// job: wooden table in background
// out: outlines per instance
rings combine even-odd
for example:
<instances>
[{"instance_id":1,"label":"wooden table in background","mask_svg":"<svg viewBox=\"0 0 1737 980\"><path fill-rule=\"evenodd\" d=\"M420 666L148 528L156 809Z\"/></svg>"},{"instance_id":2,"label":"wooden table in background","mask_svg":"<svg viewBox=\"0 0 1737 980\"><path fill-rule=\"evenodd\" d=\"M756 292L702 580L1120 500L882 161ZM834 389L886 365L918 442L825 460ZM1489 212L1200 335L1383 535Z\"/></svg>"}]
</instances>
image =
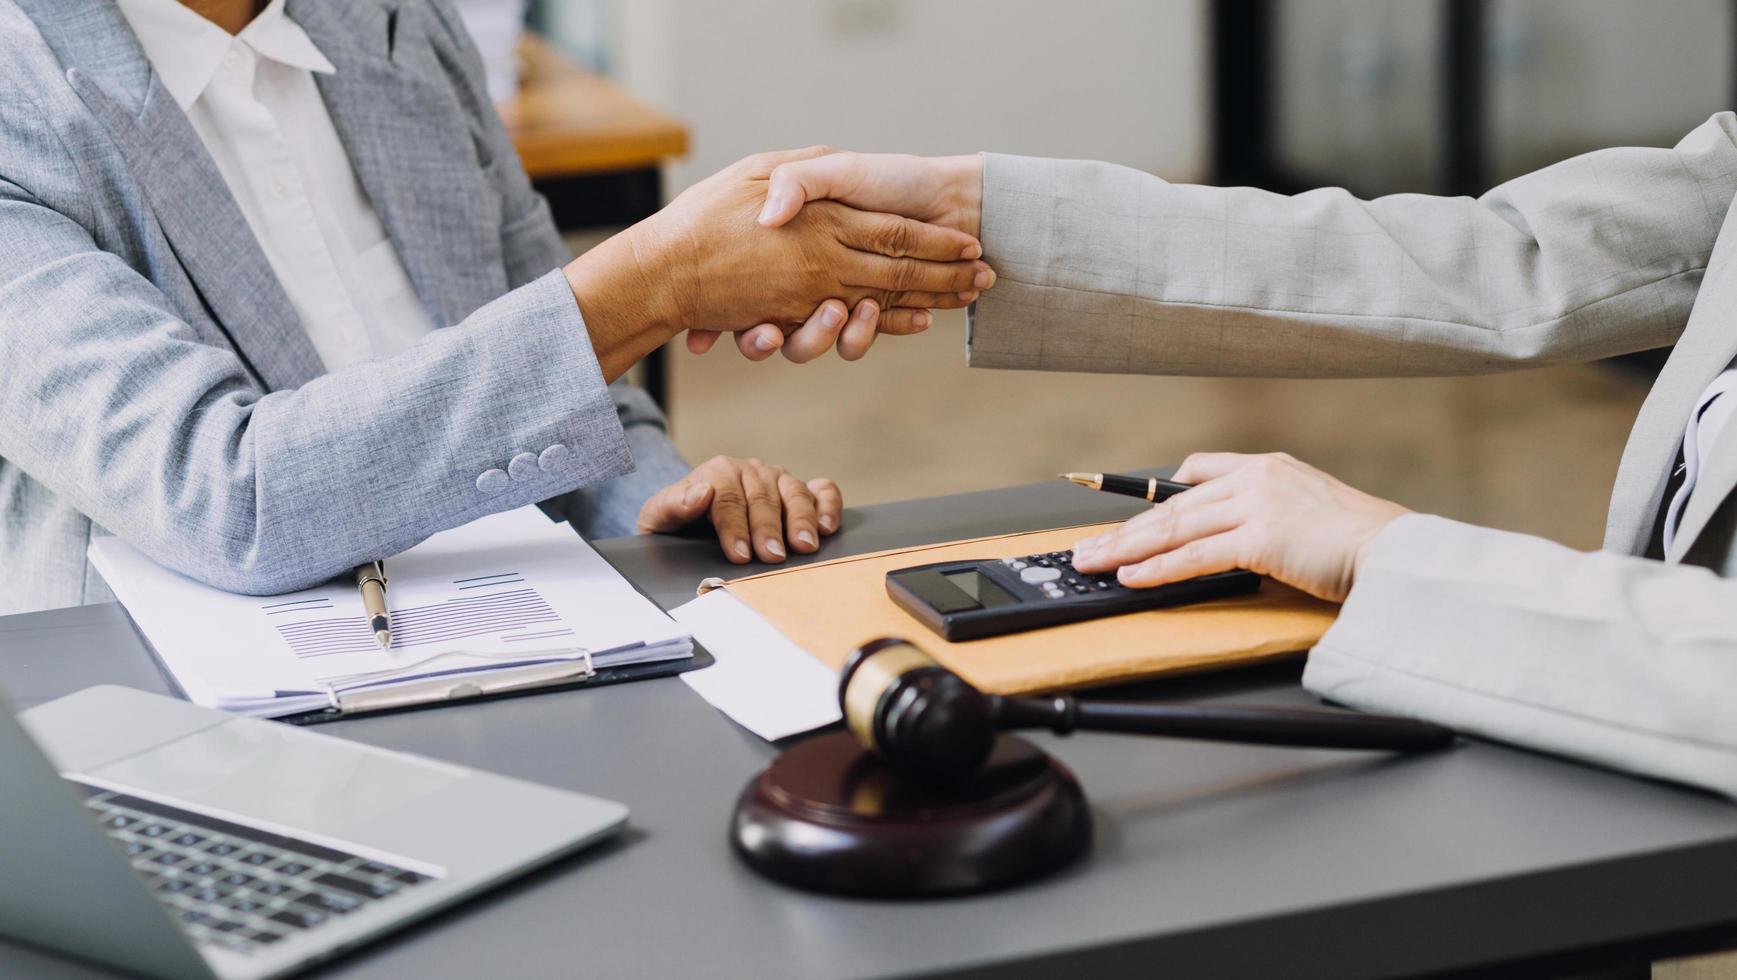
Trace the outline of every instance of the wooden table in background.
<instances>
[{"instance_id":1,"label":"wooden table in background","mask_svg":"<svg viewBox=\"0 0 1737 980\"><path fill-rule=\"evenodd\" d=\"M566 231L633 224L655 212L662 204L661 164L687 152L688 130L680 121L634 98L618 86L570 60L550 43L528 33L521 45L522 78L519 94L498 109L535 187L548 199L557 226ZM667 363L662 348L643 361L643 385L659 404L668 409Z\"/></svg>"}]
</instances>

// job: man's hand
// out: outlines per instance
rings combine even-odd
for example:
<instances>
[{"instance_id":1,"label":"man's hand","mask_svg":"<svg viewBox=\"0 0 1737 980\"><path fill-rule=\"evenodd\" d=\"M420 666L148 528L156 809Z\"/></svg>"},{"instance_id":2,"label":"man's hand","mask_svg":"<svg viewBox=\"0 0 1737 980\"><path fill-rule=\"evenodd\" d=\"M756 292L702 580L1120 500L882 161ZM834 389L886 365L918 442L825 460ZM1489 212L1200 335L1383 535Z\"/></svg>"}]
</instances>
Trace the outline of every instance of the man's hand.
<instances>
[{"instance_id":1,"label":"man's hand","mask_svg":"<svg viewBox=\"0 0 1737 980\"><path fill-rule=\"evenodd\" d=\"M791 330L769 324L762 324L750 330L735 333L736 344L742 355L752 361L760 361L780 352L793 363L806 363L835 348L842 359L853 362L864 356L879 334L912 335L926 331L933 322L927 309L897 308L883 310L872 300L862 300L851 310L839 299L829 299L813 312L801 327ZM693 354L703 354L710 350L720 335L719 331L690 330L686 336L686 345Z\"/></svg>"},{"instance_id":2,"label":"man's hand","mask_svg":"<svg viewBox=\"0 0 1737 980\"><path fill-rule=\"evenodd\" d=\"M637 521L640 533L672 532L708 516L728 559L742 565L757 556L762 562L783 563L789 551L807 555L818 550L820 538L835 533L842 523L842 495L833 480L821 478L804 482L777 466L765 464L758 459L740 460L720 455L695 468L687 478L660 491L644 504Z\"/></svg>"},{"instance_id":3,"label":"man's hand","mask_svg":"<svg viewBox=\"0 0 1737 980\"><path fill-rule=\"evenodd\" d=\"M738 332L763 324L794 326L805 322L827 300L835 297L854 307L867 299L876 311L893 308L956 308L969 304L994 278L973 235L893 214L868 212L833 202L820 202L776 228L756 222L774 168L825 152L819 149L750 157L689 188L664 210L579 257L565 271L588 325L605 377L612 380L638 359L678 333L695 328Z\"/></svg>"},{"instance_id":4,"label":"man's hand","mask_svg":"<svg viewBox=\"0 0 1737 980\"><path fill-rule=\"evenodd\" d=\"M1174 478L1196 486L1163 502L1105 534L1077 543L1073 563L1080 572L1097 574L1118 570L1118 580L1129 587L1151 587L1239 567L1267 575L1321 598L1342 603L1351 590L1358 566L1371 542L1388 523L1409 511L1397 504L1365 494L1285 454L1252 455L1211 453L1190 455Z\"/></svg>"},{"instance_id":5,"label":"man's hand","mask_svg":"<svg viewBox=\"0 0 1737 980\"><path fill-rule=\"evenodd\" d=\"M982 183L982 163L980 155L929 158L897 154L865 154L824 150L817 154L781 163L772 170L758 222L767 227L780 227L798 215L809 201L834 200L864 210L897 214L980 238ZM750 360L761 360L782 349L789 360L808 361L836 344L841 356L852 361L864 355L877 332L863 325L877 322L879 333L908 334L924 331L932 323L928 313L920 309L847 310L842 302L816 310L804 325L786 337L783 330L768 324L737 334L738 348ZM691 332L686 343L691 351L702 354L716 342L717 331Z\"/></svg>"}]
</instances>

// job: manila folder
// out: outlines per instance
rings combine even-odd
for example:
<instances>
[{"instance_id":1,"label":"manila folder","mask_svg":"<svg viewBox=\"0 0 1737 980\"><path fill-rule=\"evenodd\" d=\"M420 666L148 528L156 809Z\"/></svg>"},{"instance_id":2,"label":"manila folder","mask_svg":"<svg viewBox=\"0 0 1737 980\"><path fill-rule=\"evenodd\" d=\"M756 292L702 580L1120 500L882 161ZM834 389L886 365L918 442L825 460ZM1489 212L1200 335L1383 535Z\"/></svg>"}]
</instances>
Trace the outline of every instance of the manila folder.
<instances>
[{"instance_id":1,"label":"manila folder","mask_svg":"<svg viewBox=\"0 0 1737 980\"><path fill-rule=\"evenodd\" d=\"M1339 607L1267 579L1255 594L1141 612L960 643L948 643L894 604L885 590L885 574L902 568L959 559L994 559L1070 549L1074 542L1114 525L1103 524L992 537L875 553L774 571L730 581L723 586L813 656L837 671L855 647L882 636L905 637L984 691L1006 695L1050 691L1136 680L1172 673L1222 668L1295 655L1311 648L1333 622Z\"/></svg>"}]
</instances>

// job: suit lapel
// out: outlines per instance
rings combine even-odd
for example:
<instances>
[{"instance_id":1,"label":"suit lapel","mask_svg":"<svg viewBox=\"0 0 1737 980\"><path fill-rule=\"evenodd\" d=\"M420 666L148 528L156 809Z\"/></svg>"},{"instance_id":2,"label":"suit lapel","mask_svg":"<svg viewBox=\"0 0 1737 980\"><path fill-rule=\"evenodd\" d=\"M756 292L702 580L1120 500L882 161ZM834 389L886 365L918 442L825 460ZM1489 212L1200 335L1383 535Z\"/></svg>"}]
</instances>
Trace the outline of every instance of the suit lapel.
<instances>
[{"instance_id":1,"label":"suit lapel","mask_svg":"<svg viewBox=\"0 0 1737 980\"><path fill-rule=\"evenodd\" d=\"M142 190L166 238L217 322L264 385L273 390L296 387L325 372L324 366L219 172L187 118L154 75L128 24L113 3L96 0L19 0L68 70L68 82L108 131Z\"/></svg>"},{"instance_id":2,"label":"suit lapel","mask_svg":"<svg viewBox=\"0 0 1737 980\"><path fill-rule=\"evenodd\" d=\"M395 7L372 2L291 0L286 9L337 69L333 74L316 76L329 111L359 178L425 306L439 325L452 325L506 291L498 217L487 210L492 199L477 161L475 142L427 37L423 11L414 5Z\"/></svg>"},{"instance_id":3,"label":"suit lapel","mask_svg":"<svg viewBox=\"0 0 1737 980\"><path fill-rule=\"evenodd\" d=\"M1704 388L1730 365L1737 352L1737 325L1729 309L1716 309L1698 302L1682 335L1643 404L1627 444L1614 488L1604 548L1634 554L1643 554L1655 535L1661 502L1690 415ZM1728 214L1702 282L1737 276L1737 207ZM1703 472L1690 508L1709 497L1720 498L1733 487L1728 482L1718 494L1709 493L1711 472ZM1693 540L1687 513L1675 539L1679 552ZM1719 441L1728 456L1736 448L1727 437ZM1703 527L1709 512L1694 529ZM1727 436L1737 427L1728 427Z\"/></svg>"}]
</instances>

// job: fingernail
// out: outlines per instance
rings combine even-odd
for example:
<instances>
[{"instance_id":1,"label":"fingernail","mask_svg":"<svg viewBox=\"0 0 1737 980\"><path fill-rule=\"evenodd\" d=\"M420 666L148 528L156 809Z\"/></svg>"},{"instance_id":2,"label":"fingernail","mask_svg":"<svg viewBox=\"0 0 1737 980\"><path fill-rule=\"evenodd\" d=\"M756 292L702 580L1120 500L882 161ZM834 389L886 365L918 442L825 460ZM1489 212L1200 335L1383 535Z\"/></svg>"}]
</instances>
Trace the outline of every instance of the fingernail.
<instances>
[{"instance_id":1,"label":"fingernail","mask_svg":"<svg viewBox=\"0 0 1737 980\"><path fill-rule=\"evenodd\" d=\"M920 311L912 316L912 324L915 329L920 330L926 329L931 325L932 317L927 311Z\"/></svg>"},{"instance_id":2,"label":"fingernail","mask_svg":"<svg viewBox=\"0 0 1737 980\"><path fill-rule=\"evenodd\" d=\"M961 254L961 258L967 260L974 260L980 258L982 254L982 249L979 243L973 242L964 249Z\"/></svg>"},{"instance_id":3,"label":"fingernail","mask_svg":"<svg viewBox=\"0 0 1737 980\"><path fill-rule=\"evenodd\" d=\"M752 552L748 543L744 541L738 541L731 546L732 553L737 557L743 560L749 560L752 556Z\"/></svg>"},{"instance_id":4,"label":"fingernail","mask_svg":"<svg viewBox=\"0 0 1737 980\"><path fill-rule=\"evenodd\" d=\"M824 532L829 533L835 531L837 527L837 521L832 515L822 515L819 520L820 526Z\"/></svg>"},{"instance_id":5,"label":"fingernail","mask_svg":"<svg viewBox=\"0 0 1737 980\"><path fill-rule=\"evenodd\" d=\"M765 551L777 558L781 559L786 557L786 551L782 542L776 539L767 539L763 544Z\"/></svg>"},{"instance_id":6,"label":"fingernail","mask_svg":"<svg viewBox=\"0 0 1737 980\"><path fill-rule=\"evenodd\" d=\"M813 532L806 530L797 532L796 541L805 548L815 548L817 545L817 540Z\"/></svg>"},{"instance_id":7,"label":"fingernail","mask_svg":"<svg viewBox=\"0 0 1737 980\"><path fill-rule=\"evenodd\" d=\"M995 281L995 275L992 269L986 267L978 272L973 281L974 286L980 290L986 289L991 287Z\"/></svg>"},{"instance_id":8,"label":"fingernail","mask_svg":"<svg viewBox=\"0 0 1737 980\"><path fill-rule=\"evenodd\" d=\"M867 322L877 320L879 315L879 309L876 304L869 302L865 302L858 305L854 313L854 317L860 321Z\"/></svg>"},{"instance_id":9,"label":"fingernail","mask_svg":"<svg viewBox=\"0 0 1737 980\"><path fill-rule=\"evenodd\" d=\"M769 333L763 333L756 337L754 344L757 349L763 351L770 351L774 349L776 345Z\"/></svg>"},{"instance_id":10,"label":"fingernail","mask_svg":"<svg viewBox=\"0 0 1737 980\"><path fill-rule=\"evenodd\" d=\"M841 325L845 317L845 313L841 308L829 305L822 310L820 323L829 330Z\"/></svg>"},{"instance_id":11,"label":"fingernail","mask_svg":"<svg viewBox=\"0 0 1737 980\"><path fill-rule=\"evenodd\" d=\"M703 484L696 484L688 489L684 498L684 505L690 507L696 506L705 498L709 488Z\"/></svg>"},{"instance_id":12,"label":"fingernail","mask_svg":"<svg viewBox=\"0 0 1737 980\"><path fill-rule=\"evenodd\" d=\"M757 219L761 224L765 224L772 220L773 216L783 209L784 196L780 191L769 195Z\"/></svg>"}]
</instances>

